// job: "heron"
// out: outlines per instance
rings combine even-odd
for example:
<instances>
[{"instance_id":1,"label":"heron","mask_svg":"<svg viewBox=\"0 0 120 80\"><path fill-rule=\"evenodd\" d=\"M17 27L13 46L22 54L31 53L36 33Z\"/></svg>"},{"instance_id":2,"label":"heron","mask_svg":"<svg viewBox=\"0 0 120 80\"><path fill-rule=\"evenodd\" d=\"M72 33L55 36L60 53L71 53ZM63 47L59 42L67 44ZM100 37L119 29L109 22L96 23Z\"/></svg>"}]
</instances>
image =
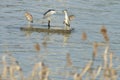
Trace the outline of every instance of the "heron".
<instances>
[{"instance_id":1,"label":"heron","mask_svg":"<svg viewBox=\"0 0 120 80\"><path fill-rule=\"evenodd\" d=\"M33 23L33 19L32 15L28 12L25 12L25 16L27 20L31 23Z\"/></svg>"},{"instance_id":2,"label":"heron","mask_svg":"<svg viewBox=\"0 0 120 80\"><path fill-rule=\"evenodd\" d=\"M50 29L50 24L51 20L50 16L56 13L57 12L53 9L50 9L43 14L45 16L43 17L44 19L47 18L48 22L48 29Z\"/></svg>"},{"instance_id":3,"label":"heron","mask_svg":"<svg viewBox=\"0 0 120 80\"><path fill-rule=\"evenodd\" d=\"M67 10L62 11L64 12L65 16L63 24L65 24L65 29L70 30L70 22L69 17L67 11Z\"/></svg>"}]
</instances>

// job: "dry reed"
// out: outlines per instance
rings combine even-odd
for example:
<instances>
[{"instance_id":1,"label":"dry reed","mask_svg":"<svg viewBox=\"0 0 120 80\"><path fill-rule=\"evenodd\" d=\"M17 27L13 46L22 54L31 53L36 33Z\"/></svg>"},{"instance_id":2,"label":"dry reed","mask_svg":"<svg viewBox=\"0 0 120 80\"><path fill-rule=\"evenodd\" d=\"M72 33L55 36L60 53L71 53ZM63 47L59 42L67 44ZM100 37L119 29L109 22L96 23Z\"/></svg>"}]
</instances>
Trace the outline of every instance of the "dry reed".
<instances>
[{"instance_id":1,"label":"dry reed","mask_svg":"<svg viewBox=\"0 0 120 80\"><path fill-rule=\"evenodd\" d=\"M103 25L100 32L101 32L104 38L108 43L109 40L109 36L108 38L107 30L104 25Z\"/></svg>"},{"instance_id":2,"label":"dry reed","mask_svg":"<svg viewBox=\"0 0 120 80\"><path fill-rule=\"evenodd\" d=\"M81 77L90 69L93 62L91 60L83 69L81 73L80 74Z\"/></svg>"},{"instance_id":3,"label":"dry reed","mask_svg":"<svg viewBox=\"0 0 120 80\"><path fill-rule=\"evenodd\" d=\"M83 40L87 40L87 34L84 32L83 32L81 37L82 39Z\"/></svg>"},{"instance_id":4,"label":"dry reed","mask_svg":"<svg viewBox=\"0 0 120 80\"><path fill-rule=\"evenodd\" d=\"M48 80L49 74L49 68L47 66L43 66L40 72L39 71L40 80Z\"/></svg>"},{"instance_id":5,"label":"dry reed","mask_svg":"<svg viewBox=\"0 0 120 80\"><path fill-rule=\"evenodd\" d=\"M39 52L40 51L40 47L39 43L36 43L34 46L36 51Z\"/></svg>"},{"instance_id":6,"label":"dry reed","mask_svg":"<svg viewBox=\"0 0 120 80\"><path fill-rule=\"evenodd\" d=\"M113 62L113 53L110 53L109 57L110 61L109 66L111 69L113 65L112 60Z\"/></svg>"},{"instance_id":7,"label":"dry reed","mask_svg":"<svg viewBox=\"0 0 120 80\"><path fill-rule=\"evenodd\" d=\"M34 79L37 75L38 73L37 72L39 68L41 68L42 63L40 62L38 63L36 63L33 68L31 76L31 79Z\"/></svg>"},{"instance_id":8,"label":"dry reed","mask_svg":"<svg viewBox=\"0 0 120 80\"><path fill-rule=\"evenodd\" d=\"M97 77L100 73L102 69L102 66L99 66L96 73L95 74L95 80Z\"/></svg>"},{"instance_id":9,"label":"dry reed","mask_svg":"<svg viewBox=\"0 0 120 80\"><path fill-rule=\"evenodd\" d=\"M94 60L97 55L98 47L98 45L95 41L93 44L93 58Z\"/></svg>"},{"instance_id":10,"label":"dry reed","mask_svg":"<svg viewBox=\"0 0 120 80\"><path fill-rule=\"evenodd\" d=\"M42 62L37 63L35 64L32 72L31 79L32 80L36 79L37 76L38 78L38 80L48 80L49 72L49 68Z\"/></svg>"},{"instance_id":11,"label":"dry reed","mask_svg":"<svg viewBox=\"0 0 120 80\"><path fill-rule=\"evenodd\" d=\"M82 77L79 75L81 74L75 73L73 77L74 80L82 80Z\"/></svg>"},{"instance_id":12,"label":"dry reed","mask_svg":"<svg viewBox=\"0 0 120 80\"><path fill-rule=\"evenodd\" d=\"M69 53L67 53L66 56L66 64L68 67L72 66L72 61Z\"/></svg>"},{"instance_id":13,"label":"dry reed","mask_svg":"<svg viewBox=\"0 0 120 80\"><path fill-rule=\"evenodd\" d=\"M101 77L101 80L117 80L119 76L118 72L117 71L115 67L114 69L113 62L114 57L113 59L113 53L108 52L110 51L110 47L109 43L101 44L103 43L94 42L93 45L93 58L96 58L98 50L97 48L101 46L101 45L106 47L105 48L103 55L103 65L99 64L99 65L96 69L96 65L93 69L94 64L93 64L95 60L89 61L86 65L82 70L81 73L75 72L72 73L73 79L76 80L82 80L82 78L85 80L84 78L87 77L87 80L92 80L96 80L98 76ZM25 79L23 73L22 69L19 64L19 63L12 55L8 55L9 58L10 56L9 60L6 60L6 55L2 57L2 62L3 68L0 76L0 80L48 80L49 78L50 72L50 68L47 67L49 66L47 66L42 62L41 61L35 64L29 78L27 79ZM66 62L67 68L69 65L69 67L73 65L73 61L72 63L71 57L69 53L67 53L66 56ZM108 41L109 41L109 40L105 26L103 26L101 30L101 32L103 35L105 40ZM38 51L39 53L40 49L40 46L37 42L34 46L37 52ZM83 40L86 40L87 38L87 36L85 32L83 32L82 37ZM70 72L67 73L66 72L64 76L69 75L70 75ZM69 69L74 69L72 68L71 68ZM61 76L60 74L59 76ZM90 74L87 74L88 73Z\"/></svg>"},{"instance_id":14,"label":"dry reed","mask_svg":"<svg viewBox=\"0 0 120 80\"><path fill-rule=\"evenodd\" d=\"M106 46L103 56L104 63L104 67L105 69L108 65L108 52L109 46Z\"/></svg>"}]
</instances>

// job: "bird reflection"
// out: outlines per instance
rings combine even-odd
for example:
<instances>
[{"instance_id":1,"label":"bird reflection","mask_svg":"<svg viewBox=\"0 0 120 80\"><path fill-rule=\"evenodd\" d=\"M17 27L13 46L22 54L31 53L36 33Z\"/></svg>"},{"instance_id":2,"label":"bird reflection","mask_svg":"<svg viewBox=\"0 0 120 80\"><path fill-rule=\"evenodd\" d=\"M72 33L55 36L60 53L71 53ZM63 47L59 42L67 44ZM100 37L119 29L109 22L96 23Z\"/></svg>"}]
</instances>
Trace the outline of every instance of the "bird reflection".
<instances>
[{"instance_id":1,"label":"bird reflection","mask_svg":"<svg viewBox=\"0 0 120 80\"><path fill-rule=\"evenodd\" d=\"M42 43L44 48L48 47L47 46L47 41L45 39Z\"/></svg>"},{"instance_id":2,"label":"bird reflection","mask_svg":"<svg viewBox=\"0 0 120 80\"><path fill-rule=\"evenodd\" d=\"M42 43L45 48L47 47L48 41L49 41L53 38L50 36L54 36L54 33L46 32L40 32L38 33L43 33L44 34L43 37L43 42ZM24 28L21 28L22 32L23 30L25 34L25 36L29 38L33 32L36 32L33 27L32 25L28 25ZM71 33L58 33L58 36L63 35L63 44L66 45L68 41L70 34ZM32 31L32 29L33 29L33 30Z\"/></svg>"},{"instance_id":3,"label":"bird reflection","mask_svg":"<svg viewBox=\"0 0 120 80\"><path fill-rule=\"evenodd\" d=\"M24 30L25 35L26 37L30 37L33 31L28 30ZM31 28L34 26L28 24L26 27L30 29Z\"/></svg>"},{"instance_id":4,"label":"bird reflection","mask_svg":"<svg viewBox=\"0 0 120 80\"><path fill-rule=\"evenodd\" d=\"M53 35L54 37L54 34L49 34L45 34L43 38L43 42L42 43L45 49L46 48L48 44L49 43L47 42L51 40L51 36ZM70 34L63 34L63 45L67 45L68 40L70 36ZM59 34L58 35L59 37Z\"/></svg>"},{"instance_id":5,"label":"bird reflection","mask_svg":"<svg viewBox=\"0 0 120 80\"><path fill-rule=\"evenodd\" d=\"M63 37L63 45L67 45L68 40L70 36L70 34L64 34Z\"/></svg>"},{"instance_id":6,"label":"bird reflection","mask_svg":"<svg viewBox=\"0 0 120 80\"><path fill-rule=\"evenodd\" d=\"M43 35L43 40L42 45L43 43L44 48L47 48L47 41L51 40L50 39L50 34L49 33L45 33L44 37Z\"/></svg>"}]
</instances>

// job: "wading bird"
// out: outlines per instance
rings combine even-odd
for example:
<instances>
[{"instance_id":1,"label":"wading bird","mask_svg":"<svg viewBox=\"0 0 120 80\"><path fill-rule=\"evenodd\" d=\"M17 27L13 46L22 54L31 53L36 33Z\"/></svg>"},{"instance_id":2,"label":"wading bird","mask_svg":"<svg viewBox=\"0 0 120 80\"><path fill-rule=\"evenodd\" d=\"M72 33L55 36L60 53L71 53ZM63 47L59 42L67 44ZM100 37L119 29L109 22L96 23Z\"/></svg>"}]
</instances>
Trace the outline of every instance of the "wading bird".
<instances>
[{"instance_id":1,"label":"wading bird","mask_svg":"<svg viewBox=\"0 0 120 80\"><path fill-rule=\"evenodd\" d=\"M67 11L67 10L62 11L64 12L65 16L63 24L65 24L65 28L66 30L70 30L71 29L70 26L70 22L69 17Z\"/></svg>"},{"instance_id":2,"label":"wading bird","mask_svg":"<svg viewBox=\"0 0 120 80\"><path fill-rule=\"evenodd\" d=\"M26 19L30 22L28 23L33 23L33 19L32 15L28 12L25 12L25 15Z\"/></svg>"},{"instance_id":3,"label":"wading bird","mask_svg":"<svg viewBox=\"0 0 120 80\"><path fill-rule=\"evenodd\" d=\"M50 24L51 20L50 16L56 13L57 12L53 9L49 9L48 11L44 13L44 18L43 16L44 20L46 17L48 21L48 29L50 29Z\"/></svg>"}]
</instances>

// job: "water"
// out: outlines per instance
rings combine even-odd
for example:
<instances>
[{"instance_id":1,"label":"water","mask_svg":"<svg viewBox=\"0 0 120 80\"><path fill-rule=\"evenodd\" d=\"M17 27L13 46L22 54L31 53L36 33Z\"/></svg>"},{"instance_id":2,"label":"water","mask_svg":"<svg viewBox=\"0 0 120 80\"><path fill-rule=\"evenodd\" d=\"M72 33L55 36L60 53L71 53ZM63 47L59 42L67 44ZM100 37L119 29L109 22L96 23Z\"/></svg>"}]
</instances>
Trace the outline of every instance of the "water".
<instances>
[{"instance_id":1,"label":"water","mask_svg":"<svg viewBox=\"0 0 120 80\"><path fill-rule=\"evenodd\" d=\"M120 38L119 39L120 33L119 27L120 25L120 14L119 16L120 11L119 9L120 5L120 1L118 0L99 0L101 1L93 0L28 0L30 1L24 0L1 0L0 7L0 54L1 56L5 54L7 52L11 53L19 62L26 76L30 73L35 63L42 60L49 66L52 71L53 72L60 68L61 72L66 63L65 61L66 55L66 53L70 53L73 63L75 66L84 67L89 60L92 59L92 50L93 52L92 44L94 41L99 42L104 42L104 40L101 34L100 33L101 26L104 25L106 26L110 40L110 48L115 54L115 56L119 56ZM27 27L27 22L24 16L25 11L29 11L33 16L34 20L33 26L41 27L41 23L43 15L44 12L48 10L49 9L54 9L58 12L52 18L52 22L51 24L55 26L59 26L63 29L63 24L64 15L61 10L67 9L69 13L75 15L75 19L71 22L71 27L75 29L75 31L68 35L52 34L43 33L31 32L24 32L20 30L20 27ZM86 41L81 40L81 36L82 32L86 32L88 37ZM40 51L41 52L37 53L34 47L35 43L40 43ZM61 79L65 76L53 75L50 76L54 79ZM99 54L99 58L102 56L102 51L103 53L104 48L101 48ZM40 55L45 56L41 60L38 55ZM116 63L115 62L115 67L120 64ZM98 59L97 63L101 63ZM48 23L44 23L45 26ZM44 46L43 43L47 43Z\"/></svg>"}]
</instances>

